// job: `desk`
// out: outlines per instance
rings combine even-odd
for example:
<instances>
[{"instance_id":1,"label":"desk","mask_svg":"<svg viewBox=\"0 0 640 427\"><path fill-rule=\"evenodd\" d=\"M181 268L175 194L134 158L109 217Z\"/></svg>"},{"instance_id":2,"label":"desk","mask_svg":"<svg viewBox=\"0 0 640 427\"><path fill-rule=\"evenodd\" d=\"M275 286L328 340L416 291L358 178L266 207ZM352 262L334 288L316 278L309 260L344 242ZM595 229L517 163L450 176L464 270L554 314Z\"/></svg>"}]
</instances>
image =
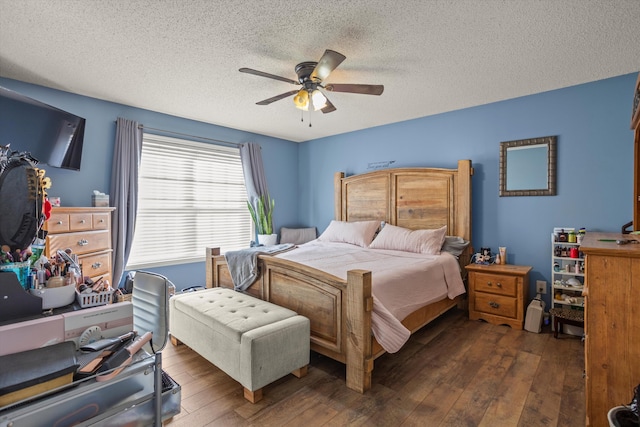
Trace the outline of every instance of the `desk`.
<instances>
[{"instance_id":1,"label":"desk","mask_svg":"<svg viewBox=\"0 0 640 427\"><path fill-rule=\"evenodd\" d=\"M180 412L181 387L165 374L168 382L163 391L161 369L161 353L150 355L142 351L137 354L137 360L112 380L104 382L97 382L93 379L73 383L58 390L54 393L45 394L26 403L0 408L0 427L13 427L43 425L69 426L74 425L108 425L151 426L157 419L156 413L160 412L161 421L167 420ZM161 395L161 406L155 407L156 392Z\"/></svg>"},{"instance_id":2,"label":"desk","mask_svg":"<svg viewBox=\"0 0 640 427\"><path fill-rule=\"evenodd\" d=\"M161 368L162 353L149 354L141 350L132 364L111 380L97 383L93 378L75 382L7 406L0 408L0 427L13 427L43 425L118 425L139 426L160 425L161 421L170 418L180 412L181 387L168 377L166 387L162 386L164 376ZM0 340L3 344L3 351L7 347L5 343L14 342L34 348L47 344L38 343L34 333L24 329L25 325L36 321L35 332L42 332L42 324L54 323L53 327L40 337L46 341L67 340L77 338L88 325L102 325L116 336L133 329L132 313L133 307L131 301L75 311L73 305L63 308L55 316L43 317L39 315L27 321L22 317L0 327ZM15 275L0 274L0 280L11 276L16 285ZM11 348L11 353L17 353L30 348ZM113 314L123 308L128 308L127 314ZM102 318L100 314L111 317ZM123 333L119 327L125 328ZM0 290L5 289L4 283ZM160 306L155 302L154 307Z\"/></svg>"}]
</instances>

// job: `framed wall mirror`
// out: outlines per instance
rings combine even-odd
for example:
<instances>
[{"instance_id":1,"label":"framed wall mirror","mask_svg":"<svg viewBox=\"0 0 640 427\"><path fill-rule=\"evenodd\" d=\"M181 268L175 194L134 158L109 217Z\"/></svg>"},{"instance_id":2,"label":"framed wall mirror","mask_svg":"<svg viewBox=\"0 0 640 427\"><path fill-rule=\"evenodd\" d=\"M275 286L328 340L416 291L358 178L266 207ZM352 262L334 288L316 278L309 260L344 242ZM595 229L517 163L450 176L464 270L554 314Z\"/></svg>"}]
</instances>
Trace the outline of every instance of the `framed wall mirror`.
<instances>
[{"instance_id":1,"label":"framed wall mirror","mask_svg":"<svg viewBox=\"0 0 640 427\"><path fill-rule=\"evenodd\" d=\"M500 163L499 196L550 196L556 194L556 135L538 138L500 142Z\"/></svg>"}]
</instances>

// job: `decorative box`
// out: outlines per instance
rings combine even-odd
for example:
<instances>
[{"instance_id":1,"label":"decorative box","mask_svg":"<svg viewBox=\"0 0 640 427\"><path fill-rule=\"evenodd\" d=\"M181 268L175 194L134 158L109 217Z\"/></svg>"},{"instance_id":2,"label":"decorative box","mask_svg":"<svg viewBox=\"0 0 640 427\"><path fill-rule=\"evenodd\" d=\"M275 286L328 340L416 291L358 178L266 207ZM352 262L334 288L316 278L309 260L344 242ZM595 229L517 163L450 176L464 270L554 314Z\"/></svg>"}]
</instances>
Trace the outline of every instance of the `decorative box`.
<instances>
[{"instance_id":1,"label":"decorative box","mask_svg":"<svg viewBox=\"0 0 640 427\"><path fill-rule=\"evenodd\" d=\"M92 206L95 207L109 207L109 195L92 195Z\"/></svg>"}]
</instances>

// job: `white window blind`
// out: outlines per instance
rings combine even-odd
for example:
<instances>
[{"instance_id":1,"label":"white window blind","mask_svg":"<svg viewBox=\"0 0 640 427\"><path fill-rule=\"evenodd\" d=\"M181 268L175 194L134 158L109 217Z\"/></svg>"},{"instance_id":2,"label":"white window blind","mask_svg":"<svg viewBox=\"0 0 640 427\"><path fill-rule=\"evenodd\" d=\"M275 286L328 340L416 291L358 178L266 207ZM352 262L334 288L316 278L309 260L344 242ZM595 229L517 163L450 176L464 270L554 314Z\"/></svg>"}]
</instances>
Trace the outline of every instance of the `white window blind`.
<instances>
[{"instance_id":1,"label":"white window blind","mask_svg":"<svg viewBox=\"0 0 640 427\"><path fill-rule=\"evenodd\" d=\"M134 240L127 266L128 270L203 261L205 256L205 248L209 246L219 246L223 252L247 247L253 236L253 226L246 202L247 198L240 158L239 149L149 134L144 133L139 180L138 207Z\"/></svg>"}]
</instances>

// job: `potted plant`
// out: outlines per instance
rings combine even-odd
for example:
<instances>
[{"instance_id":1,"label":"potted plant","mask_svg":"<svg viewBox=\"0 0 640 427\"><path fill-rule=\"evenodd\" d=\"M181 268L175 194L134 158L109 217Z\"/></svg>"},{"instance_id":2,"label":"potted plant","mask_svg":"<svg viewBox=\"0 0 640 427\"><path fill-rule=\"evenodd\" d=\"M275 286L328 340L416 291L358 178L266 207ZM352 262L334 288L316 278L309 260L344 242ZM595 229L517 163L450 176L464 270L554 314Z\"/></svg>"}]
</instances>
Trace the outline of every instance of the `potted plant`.
<instances>
[{"instance_id":1,"label":"potted plant","mask_svg":"<svg viewBox=\"0 0 640 427\"><path fill-rule=\"evenodd\" d=\"M248 199L247 205L256 228L256 231L258 235L258 243L266 246L275 245L277 242L277 234L273 232L273 220L272 216L275 203L274 199L271 199L269 195L261 196L255 199L255 207Z\"/></svg>"}]
</instances>

